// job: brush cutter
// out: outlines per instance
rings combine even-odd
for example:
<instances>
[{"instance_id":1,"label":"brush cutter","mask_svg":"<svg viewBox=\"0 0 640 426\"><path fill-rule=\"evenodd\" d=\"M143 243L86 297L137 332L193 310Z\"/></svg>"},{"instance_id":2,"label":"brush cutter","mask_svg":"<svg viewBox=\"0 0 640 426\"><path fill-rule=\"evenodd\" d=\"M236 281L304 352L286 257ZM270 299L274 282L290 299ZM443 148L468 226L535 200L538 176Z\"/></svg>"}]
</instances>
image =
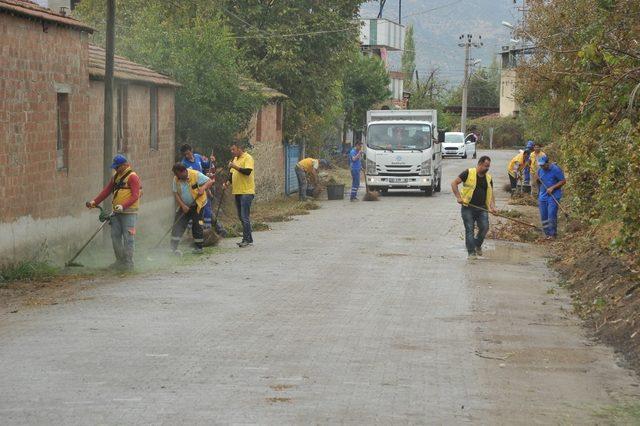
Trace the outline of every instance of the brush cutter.
<instances>
[{"instance_id":1,"label":"brush cutter","mask_svg":"<svg viewBox=\"0 0 640 426\"><path fill-rule=\"evenodd\" d=\"M100 210L99 219L101 224L88 240L76 253L70 260L65 263L65 267L83 267L82 263L75 262L75 260L83 251L95 237L104 227L108 223L110 223L111 218L115 213L111 212L109 213L104 211L103 207L97 206Z\"/></svg>"},{"instance_id":2,"label":"brush cutter","mask_svg":"<svg viewBox=\"0 0 640 426\"><path fill-rule=\"evenodd\" d=\"M485 208L469 203L470 204L466 204L467 206L475 208L489 213L495 216L497 216L517 223L542 231L542 229L536 225L519 220L499 213L493 212Z\"/></svg>"},{"instance_id":3,"label":"brush cutter","mask_svg":"<svg viewBox=\"0 0 640 426\"><path fill-rule=\"evenodd\" d=\"M157 249L161 244L169 233L173 230L176 224L184 217L185 213L183 212L174 222L170 228L166 231L158 242L154 247L154 249ZM178 208L175 213L176 214L182 209Z\"/></svg>"}]
</instances>

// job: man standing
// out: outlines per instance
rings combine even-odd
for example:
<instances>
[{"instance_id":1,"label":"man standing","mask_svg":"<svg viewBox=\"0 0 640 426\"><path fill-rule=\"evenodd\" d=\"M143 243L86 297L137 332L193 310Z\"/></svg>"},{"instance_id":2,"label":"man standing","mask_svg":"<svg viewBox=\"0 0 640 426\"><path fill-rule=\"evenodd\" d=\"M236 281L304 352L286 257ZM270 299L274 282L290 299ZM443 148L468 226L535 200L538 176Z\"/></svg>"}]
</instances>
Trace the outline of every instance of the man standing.
<instances>
[{"instance_id":1,"label":"man standing","mask_svg":"<svg viewBox=\"0 0 640 426\"><path fill-rule=\"evenodd\" d=\"M358 201L357 197L357 193L360 185L360 177L362 168L362 164L361 159L363 154L362 149L363 145L361 141L357 141L353 149L349 153L349 161L352 179L352 184L350 197L350 201Z\"/></svg>"},{"instance_id":2,"label":"man standing","mask_svg":"<svg viewBox=\"0 0 640 426\"><path fill-rule=\"evenodd\" d=\"M97 197L85 204L89 208L94 208L112 194L112 207L114 214L110 219L112 244L116 260L110 267L119 269L132 270L134 266L133 258L137 216L141 191L141 185L139 177L131 168L125 156L119 154L114 157L111 168L115 170L115 174Z\"/></svg>"},{"instance_id":3,"label":"man standing","mask_svg":"<svg viewBox=\"0 0 640 426\"><path fill-rule=\"evenodd\" d=\"M183 157L181 161L187 169L192 169L204 174L206 173L211 178L208 171L212 166L212 161L201 155L193 152L192 147L188 144L183 144L180 148L180 152ZM212 227L212 216L213 216L211 200L207 196L207 201L203 209L204 227L208 229Z\"/></svg>"},{"instance_id":4,"label":"man standing","mask_svg":"<svg viewBox=\"0 0 640 426\"><path fill-rule=\"evenodd\" d=\"M254 164L254 160L238 143L234 143L231 147L231 152L234 157L228 166L230 171L230 178L232 189L232 193L235 197L237 212L243 228L243 237L238 246L242 248L253 245L252 231L250 219L250 211L252 202L255 196Z\"/></svg>"},{"instance_id":5,"label":"man standing","mask_svg":"<svg viewBox=\"0 0 640 426\"><path fill-rule=\"evenodd\" d=\"M507 169L510 181L512 194L516 190L518 181L524 177L523 173L528 166L529 168L529 163L530 151L525 149L524 151L519 153L514 157L510 161Z\"/></svg>"},{"instance_id":6,"label":"man standing","mask_svg":"<svg viewBox=\"0 0 640 426\"><path fill-rule=\"evenodd\" d=\"M493 184L491 175L488 173L491 163L491 159L487 156L482 156L479 160L476 167L464 171L452 182L451 187L458 203L461 204L461 214L465 229L465 243L469 258L474 258L478 256L482 256L482 245L489 228L489 223L488 212L479 208L486 209L491 212L495 212L495 201L493 195ZM478 234L474 235L475 223L478 227ZM463 187L460 193L458 186L463 182Z\"/></svg>"},{"instance_id":7,"label":"man standing","mask_svg":"<svg viewBox=\"0 0 640 426\"><path fill-rule=\"evenodd\" d=\"M556 163L550 163L547 156L544 155L538 158L538 164L540 167L538 171L538 181L541 185L538 197L539 210L543 229L547 239L554 239L557 235L557 214L562 193L561 188L567 183L562 169Z\"/></svg>"},{"instance_id":8,"label":"man standing","mask_svg":"<svg viewBox=\"0 0 640 426\"><path fill-rule=\"evenodd\" d=\"M213 181L202 173L193 169L189 169L181 162L175 164L171 170L174 174L173 189L174 196L179 208L174 220L175 224L172 230L171 247L172 251L176 254L182 254L178 249L181 238L189 224L190 220L192 224L192 234L194 241L195 248L193 252L197 254L203 253L203 247L204 237L202 223L203 208L207 201L206 191L213 185Z\"/></svg>"},{"instance_id":9,"label":"man standing","mask_svg":"<svg viewBox=\"0 0 640 426\"><path fill-rule=\"evenodd\" d=\"M538 142L534 142L533 151L530 156L530 180L536 189L536 195L539 191L538 186L537 171L539 166L538 165L538 159L541 157L546 155L542 150L542 144Z\"/></svg>"}]
</instances>

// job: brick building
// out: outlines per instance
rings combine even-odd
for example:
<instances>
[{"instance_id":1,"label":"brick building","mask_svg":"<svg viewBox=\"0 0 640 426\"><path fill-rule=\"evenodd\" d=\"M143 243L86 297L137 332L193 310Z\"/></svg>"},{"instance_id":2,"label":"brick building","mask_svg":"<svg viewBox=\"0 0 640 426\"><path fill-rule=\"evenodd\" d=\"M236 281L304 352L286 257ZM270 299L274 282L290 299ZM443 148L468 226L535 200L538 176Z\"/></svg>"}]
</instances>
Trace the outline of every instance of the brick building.
<instances>
[{"instance_id":1,"label":"brick building","mask_svg":"<svg viewBox=\"0 0 640 426\"><path fill-rule=\"evenodd\" d=\"M266 100L265 104L254 115L249 125L248 132L251 146L250 153L254 158L256 165L255 173L257 198L262 201L282 197L285 193L285 155L283 141L283 120L284 110L282 101L287 98L284 94L265 86L259 86Z\"/></svg>"},{"instance_id":2,"label":"brick building","mask_svg":"<svg viewBox=\"0 0 640 426\"><path fill-rule=\"evenodd\" d=\"M103 131L104 51L89 44L88 35L93 30L81 22L26 1L0 0L0 132L0 263L13 260L42 248L54 255L66 255L70 249L78 246L97 225L96 213L85 210L84 202L97 194L102 185ZM168 188L175 149L174 91L178 84L167 77L117 56L115 62L114 120L115 150L125 153L142 179L144 194L140 212L141 226L146 216L159 220L170 220L174 200Z\"/></svg>"}]
</instances>

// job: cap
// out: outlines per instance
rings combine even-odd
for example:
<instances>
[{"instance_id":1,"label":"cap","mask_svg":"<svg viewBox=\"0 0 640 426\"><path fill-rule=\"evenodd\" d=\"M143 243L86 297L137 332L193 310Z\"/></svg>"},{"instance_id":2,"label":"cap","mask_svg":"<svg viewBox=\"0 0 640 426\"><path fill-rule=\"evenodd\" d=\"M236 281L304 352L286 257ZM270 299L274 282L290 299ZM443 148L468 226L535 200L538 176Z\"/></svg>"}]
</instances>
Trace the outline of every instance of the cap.
<instances>
[{"instance_id":1,"label":"cap","mask_svg":"<svg viewBox=\"0 0 640 426\"><path fill-rule=\"evenodd\" d=\"M127 160L125 156L121 154L117 154L113 159L113 162L111 166L112 169L115 169L123 164L127 163Z\"/></svg>"},{"instance_id":2,"label":"cap","mask_svg":"<svg viewBox=\"0 0 640 426\"><path fill-rule=\"evenodd\" d=\"M533 140L528 140L530 141L527 141L526 145L526 149L528 150L532 150L533 149L535 144Z\"/></svg>"},{"instance_id":3,"label":"cap","mask_svg":"<svg viewBox=\"0 0 640 426\"><path fill-rule=\"evenodd\" d=\"M543 165L548 163L549 161L548 157L545 155L544 155L539 158L538 159L538 165L542 166Z\"/></svg>"}]
</instances>

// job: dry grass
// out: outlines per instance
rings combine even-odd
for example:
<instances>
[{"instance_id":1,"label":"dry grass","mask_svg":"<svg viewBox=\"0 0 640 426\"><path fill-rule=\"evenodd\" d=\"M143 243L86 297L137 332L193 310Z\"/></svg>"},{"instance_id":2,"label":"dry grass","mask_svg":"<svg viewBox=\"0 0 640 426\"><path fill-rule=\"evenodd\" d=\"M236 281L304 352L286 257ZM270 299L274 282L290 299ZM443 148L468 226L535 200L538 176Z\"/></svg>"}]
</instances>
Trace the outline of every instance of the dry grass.
<instances>
[{"instance_id":1,"label":"dry grass","mask_svg":"<svg viewBox=\"0 0 640 426\"><path fill-rule=\"evenodd\" d=\"M367 192L363 198L364 201L379 201L379 199L380 195L378 191L367 191Z\"/></svg>"}]
</instances>

